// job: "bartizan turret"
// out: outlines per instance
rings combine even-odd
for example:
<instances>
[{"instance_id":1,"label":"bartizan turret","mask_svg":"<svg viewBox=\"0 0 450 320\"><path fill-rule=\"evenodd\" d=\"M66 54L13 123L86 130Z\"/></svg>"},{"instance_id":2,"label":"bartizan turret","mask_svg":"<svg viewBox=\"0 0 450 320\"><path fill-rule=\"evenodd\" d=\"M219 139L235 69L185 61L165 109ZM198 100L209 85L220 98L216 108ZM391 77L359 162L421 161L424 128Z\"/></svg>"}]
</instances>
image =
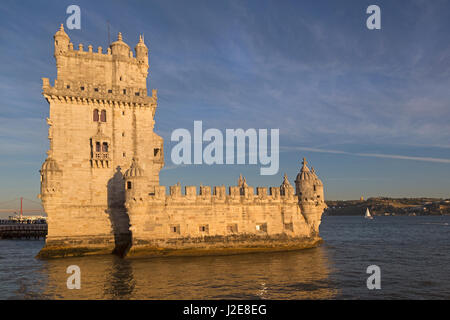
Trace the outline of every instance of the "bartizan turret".
<instances>
[{"instance_id":1,"label":"bartizan turret","mask_svg":"<svg viewBox=\"0 0 450 320\"><path fill-rule=\"evenodd\" d=\"M147 76L148 72L149 65L148 54L148 49L144 42L143 36L141 35L140 34L138 44L135 46L136 58L138 62L140 70L143 75Z\"/></svg>"},{"instance_id":2,"label":"bartizan turret","mask_svg":"<svg viewBox=\"0 0 450 320\"><path fill-rule=\"evenodd\" d=\"M60 209L62 202L62 193L61 184L62 172L59 166L56 161L52 157L50 152L48 156L43 164L40 171L41 186L40 193L37 197L41 199L43 205L46 209L47 212L52 212ZM48 223L52 223L54 218L53 216L49 215L48 218ZM53 236L51 228L48 233L49 236Z\"/></svg>"},{"instance_id":3,"label":"bartizan turret","mask_svg":"<svg viewBox=\"0 0 450 320\"><path fill-rule=\"evenodd\" d=\"M39 197L43 202L47 202L49 200L53 200L60 195L61 191L61 186L60 182L62 174L62 172L59 167L56 161L49 155L43 164L40 171L41 181L41 191Z\"/></svg>"},{"instance_id":4,"label":"bartizan turret","mask_svg":"<svg viewBox=\"0 0 450 320\"><path fill-rule=\"evenodd\" d=\"M312 233L318 234L322 215L323 211L326 207L324 200L323 184L316 174L313 168L311 171L307 166L307 162L305 158L303 158L302 167L295 180L296 189L296 193L301 211L307 222L311 228Z\"/></svg>"},{"instance_id":5,"label":"bartizan turret","mask_svg":"<svg viewBox=\"0 0 450 320\"><path fill-rule=\"evenodd\" d=\"M130 203L134 201L141 201L145 198L146 194L146 188L147 188L144 170L140 167L139 163L139 159L135 157L132 159L132 163L129 169L126 171L124 176L125 180L126 195L125 199L126 203Z\"/></svg>"},{"instance_id":6,"label":"bartizan turret","mask_svg":"<svg viewBox=\"0 0 450 320\"><path fill-rule=\"evenodd\" d=\"M64 30L63 24L61 24L60 29L55 33L54 38L54 52L55 58L60 55L66 53L69 49L70 38L69 37Z\"/></svg>"},{"instance_id":7,"label":"bartizan turret","mask_svg":"<svg viewBox=\"0 0 450 320\"><path fill-rule=\"evenodd\" d=\"M138 157L133 157L131 167L124 174L126 192L125 199L125 205L129 217L130 225L130 229L132 236L136 234L141 226L139 224L140 217L145 213L147 207L148 187L144 169L140 166ZM133 238L132 242L136 242Z\"/></svg>"}]
</instances>

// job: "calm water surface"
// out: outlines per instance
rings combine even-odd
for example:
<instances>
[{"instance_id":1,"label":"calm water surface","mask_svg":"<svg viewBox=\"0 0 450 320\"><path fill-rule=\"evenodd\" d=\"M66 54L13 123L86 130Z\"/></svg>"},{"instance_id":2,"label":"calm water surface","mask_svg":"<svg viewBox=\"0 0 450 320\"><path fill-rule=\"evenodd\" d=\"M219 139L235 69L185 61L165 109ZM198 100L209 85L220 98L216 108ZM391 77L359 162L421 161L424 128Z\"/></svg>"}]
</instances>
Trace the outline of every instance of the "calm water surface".
<instances>
[{"instance_id":1,"label":"calm water surface","mask_svg":"<svg viewBox=\"0 0 450 320\"><path fill-rule=\"evenodd\" d=\"M72 258L43 261L33 258L43 245L44 241L0 240L0 299L427 299L450 299L450 216L444 217L377 217L372 221L367 221L361 217L324 217L320 232L325 241L321 247L302 251L278 253L265 253L210 257L182 257L123 259L111 256ZM366 286L366 267L373 264L381 268L381 290L368 290ZM66 286L66 268L70 265L78 265L81 269L81 290L68 290Z\"/></svg>"}]
</instances>

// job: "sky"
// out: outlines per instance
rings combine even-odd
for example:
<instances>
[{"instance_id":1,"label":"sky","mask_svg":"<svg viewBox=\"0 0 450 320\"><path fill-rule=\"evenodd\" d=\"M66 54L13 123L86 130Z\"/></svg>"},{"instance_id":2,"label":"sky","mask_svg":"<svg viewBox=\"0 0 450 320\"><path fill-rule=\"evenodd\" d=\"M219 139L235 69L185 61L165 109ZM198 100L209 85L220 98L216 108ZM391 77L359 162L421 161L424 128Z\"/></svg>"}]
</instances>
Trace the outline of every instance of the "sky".
<instances>
[{"instance_id":1,"label":"sky","mask_svg":"<svg viewBox=\"0 0 450 320\"><path fill-rule=\"evenodd\" d=\"M48 150L47 128L48 104L41 95L42 76L55 80L56 68L53 53L53 35L67 18L66 8L73 3L81 8L81 30L66 30L76 49L79 44L108 47L108 22L113 42L121 31L125 40L133 49L142 33L150 52L149 89L158 88L158 103L155 131L164 138L166 167L160 172L161 185L171 185L179 181L184 185L235 185L240 172L251 186L279 186L286 172L292 184L301 166L301 158L306 157L324 183L326 200L381 196L402 197L426 196L448 198L450 192L450 1L429 1L261 1L4 1L0 5L0 58L2 62L0 77L0 203L23 196L35 201L39 191L39 170ZM203 120L203 129L216 128L224 132L228 128L280 129L280 169L277 175L263 176L259 174L260 165L195 165L175 166L170 162L171 133L179 127L192 131L194 120ZM381 8L381 30L368 30L366 8L375 3Z\"/></svg>"}]
</instances>

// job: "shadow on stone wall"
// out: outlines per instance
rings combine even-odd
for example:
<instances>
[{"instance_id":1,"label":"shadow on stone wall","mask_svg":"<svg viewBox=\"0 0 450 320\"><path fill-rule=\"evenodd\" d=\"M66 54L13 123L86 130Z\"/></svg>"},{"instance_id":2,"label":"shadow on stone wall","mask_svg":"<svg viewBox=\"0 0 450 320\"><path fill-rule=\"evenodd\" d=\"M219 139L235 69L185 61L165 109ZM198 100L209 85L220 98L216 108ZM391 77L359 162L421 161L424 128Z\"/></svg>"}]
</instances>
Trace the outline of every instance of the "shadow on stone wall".
<instances>
[{"instance_id":1,"label":"shadow on stone wall","mask_svg":"<svg viewBox=\"0 0 450 320\"><path fill-rule=\"evenodd\" d=\"M107 186L108 206L107 213L108 213L114 235L115 243L115 248L113 253L119 256L124 257L131 247L132 239L131 231L129 230L130 224L129 216L125 207L125 183L123 174L122 174L120 166L118 166L114 175L108 182Z\"/></svg>"}]
</instances>

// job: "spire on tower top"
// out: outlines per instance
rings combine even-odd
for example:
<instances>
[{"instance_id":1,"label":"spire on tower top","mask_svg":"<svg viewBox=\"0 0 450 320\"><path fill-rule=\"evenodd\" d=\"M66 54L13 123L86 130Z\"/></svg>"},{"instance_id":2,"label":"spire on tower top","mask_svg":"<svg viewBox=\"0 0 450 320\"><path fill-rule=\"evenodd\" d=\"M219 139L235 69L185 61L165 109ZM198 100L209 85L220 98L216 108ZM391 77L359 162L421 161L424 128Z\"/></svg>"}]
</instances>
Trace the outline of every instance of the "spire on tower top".
<instances>
[{"instance_id":1,"label":"spire on tower top","mask_svg":"<svg viewBox=\"0 0 450 320\"><path fill-rule=\"evenodd\" d=\"M60 26L60 27L57 32L56 32L54 36L55 38L59 38L61 39L62 37L66 38L70 40L64 29L64 26L62 22Z\"/></svg>"},{"instance_id":2,"label":"spire on tower top","mask_svg":"<svg viewBox=\"0 0 450 320\"><path fill-rule=\"evenodd\" d=\"M118 41L122 41L122 35L120 31L118 34L118 38L117 39Z\"/></svg>"},{"instance_id":3,"label":"spire on tower top","mask_svg":"<svg viewBox=\"0 0 450 320\"><path fill-rule=\"evenodd\" d=\"M144 41L144 35L142 34L143 35L139 35L139 40L135 48L138 54L142 54L142 52L144 57L148 51ZM142 48L146 49L142 51ZM138 51L139 51L141 52L138 53Z\"/></svg>"},{"instance_id":4,"label":"spire on tower top","mask_svg":"<svg viewBox=\"0 0 450 320\"><path fill-rule=\"evenodd\" d=\"M305 157L304 157L302 161L302 166L301 171L309 171L309 167L308 169L307 164L308 163Z\"/></svg>"},{"instance_id":5,"label":"spire on tower top","mask_svg":"<svg viewBox=\"0 0 450 320\"><path fill-rule=\"evenodd\" d=\"M286 173L284 173L284 176L282 186L290 185L290 183L288 179L288 177Z\"/></svg>"}]
</instances>

